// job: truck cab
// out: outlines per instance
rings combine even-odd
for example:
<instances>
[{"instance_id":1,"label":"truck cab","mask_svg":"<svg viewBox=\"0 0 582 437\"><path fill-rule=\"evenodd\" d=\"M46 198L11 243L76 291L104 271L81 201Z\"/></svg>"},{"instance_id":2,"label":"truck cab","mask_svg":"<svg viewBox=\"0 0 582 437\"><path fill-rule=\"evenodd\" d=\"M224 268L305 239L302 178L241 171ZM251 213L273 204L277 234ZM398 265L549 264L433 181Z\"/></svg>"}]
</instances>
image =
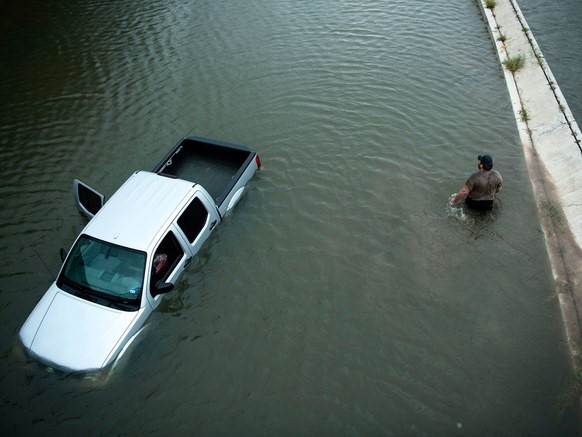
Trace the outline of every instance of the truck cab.
<instances>
[{"instance_id":1,"label":"truck cab","mask_svg":"<svg viewBox=\"0 0 582 437\"><path fill-rule=\"evenodd\" d=\"M165 294L169 292L222 217L216 201L201 184L161 172L135 171L105 204L102 195L78 180L74 180L74 195L78 209L90 219L64 258L62 267L56 280L47 291L21 328L20 339L28 354L53 368L75 372L92 372L111 365L139 333L150 314L158 307ZM228 182L227 190L220 189L225 213L236 204L246 183L259 167L258 157L251 156L237 172L237 178ZM173 162L165 160L164 169Z\"/></svg>"}]
</instances>

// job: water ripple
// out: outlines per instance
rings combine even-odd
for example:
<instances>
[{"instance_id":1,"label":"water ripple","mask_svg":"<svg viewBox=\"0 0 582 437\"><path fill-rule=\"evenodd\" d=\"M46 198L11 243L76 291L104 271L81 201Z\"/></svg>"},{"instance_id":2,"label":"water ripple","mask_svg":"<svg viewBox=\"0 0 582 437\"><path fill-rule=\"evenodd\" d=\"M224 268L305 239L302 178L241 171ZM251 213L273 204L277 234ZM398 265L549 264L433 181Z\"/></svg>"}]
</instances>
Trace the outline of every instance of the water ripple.
<instances>
[{"instance_id":1,"label":"water ripple","mask_svg":"<svg viewBox=\"0 0 582 437\"><path fill-rule=\"evenodd\" d=\"M70 181L78 176L109 196L134 169L150 169L182 135L196 134L250 145L259 151L265 168L251 182L238 207L214 234L119 369L120 375L105 391L87 389L80 404L77 386L36 373L8 352L0 363L7 403L22 404L11 392L27 397L27 409L46 419L57 409L69 432L83 433L97 419L104 434L163 430L179 434L279 433L452 435L461 425L466 433L553 434L548 416L552 400L566 382L557 309L545 300L552 281L507 94L476 2L400 0L389 2L252 0L245 2L190 0L111 2L84 0L71 4L27 2L30 15L7 9L10 33L18 37L0 52L0 138L0 160L3 172L0 248L12 255L0 262L0 300L4 337L12 339L28 314L60 266L57 249L69 246L85 223L74 208ZM475 165L475 157L485 149L494 155L508 183L501 214L480 221L446 204ZM31 420L25 412L12 408L15 424L28 423L35 433L62 433L63 425ZM548 357L543 370L537 365L541 355ZM126 408L111 408L111 396ZM473 272L487 270L487 282Z\"/></svg>"}]
</instances>

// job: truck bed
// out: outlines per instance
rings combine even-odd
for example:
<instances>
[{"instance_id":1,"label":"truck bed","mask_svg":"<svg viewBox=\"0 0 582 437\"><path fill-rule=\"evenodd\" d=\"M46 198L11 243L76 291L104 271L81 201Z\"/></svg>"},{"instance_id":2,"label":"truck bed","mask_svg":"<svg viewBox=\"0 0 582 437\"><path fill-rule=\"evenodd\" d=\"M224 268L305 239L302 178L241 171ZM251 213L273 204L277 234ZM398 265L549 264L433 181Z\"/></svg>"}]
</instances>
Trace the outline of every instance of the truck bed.
<instances>
[{"instance_id":1,"label":"truck bed","mask_svg":"<svg viewBox=\"0 0 582 437\"><path fill-rule=\"evenodd\" d=\"M221 205L223 201L254 157L255 153L248 148L244 146L195 137L186 137L179 142L154 169L153 171L159 174L186 180L202 185L214 199L217 205Z\"/></svg>"}]
</instances>

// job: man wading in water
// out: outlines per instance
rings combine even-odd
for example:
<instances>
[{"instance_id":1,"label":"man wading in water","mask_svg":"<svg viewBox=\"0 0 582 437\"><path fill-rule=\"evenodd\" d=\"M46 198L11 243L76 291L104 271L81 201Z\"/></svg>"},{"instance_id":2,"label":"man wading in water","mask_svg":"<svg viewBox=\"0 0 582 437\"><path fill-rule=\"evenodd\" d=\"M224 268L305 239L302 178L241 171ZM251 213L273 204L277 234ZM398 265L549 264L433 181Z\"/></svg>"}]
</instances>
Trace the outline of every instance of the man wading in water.
<instances>
[{"instance_id":1,"label":"man wading in water","mask_svg":"<svg viewBox=\"0 0 582 437\"><path fill-rule=\"evenodd\" d=\"M463 187L448 200L451 204L461 198L465 198L465 202L467 206L473 209L482 211L492 209L496 193L501 190L503 181L501 174L493 169L493 161L490 155L478 155L478 171L470 176Z\"/></svg>"}]
</instances>

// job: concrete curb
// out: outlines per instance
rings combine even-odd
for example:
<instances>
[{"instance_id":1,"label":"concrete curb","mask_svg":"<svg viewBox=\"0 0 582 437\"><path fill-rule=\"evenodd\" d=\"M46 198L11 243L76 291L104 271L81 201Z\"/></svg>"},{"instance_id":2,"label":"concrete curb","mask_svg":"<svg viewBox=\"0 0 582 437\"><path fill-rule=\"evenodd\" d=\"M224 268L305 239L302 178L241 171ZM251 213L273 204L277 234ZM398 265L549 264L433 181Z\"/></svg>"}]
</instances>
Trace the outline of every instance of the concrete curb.
<instances>
[{"instance_id":1,"label":"concrete curb","mask_svg":"<svg viewBox=\"0 0 582 437\"><path fill-rule=\"evenodd\" d=\"M582 140L582 134L554 77L518 5L516 0L496 0L494 8L486 8L486 0L478 0L502 66L507 59L522 56L525 60L525 66L514 73L502 67L516 120L547 246L569 345L575 370L581 375L582 369Z\"/></svg>"}]
</instances>

